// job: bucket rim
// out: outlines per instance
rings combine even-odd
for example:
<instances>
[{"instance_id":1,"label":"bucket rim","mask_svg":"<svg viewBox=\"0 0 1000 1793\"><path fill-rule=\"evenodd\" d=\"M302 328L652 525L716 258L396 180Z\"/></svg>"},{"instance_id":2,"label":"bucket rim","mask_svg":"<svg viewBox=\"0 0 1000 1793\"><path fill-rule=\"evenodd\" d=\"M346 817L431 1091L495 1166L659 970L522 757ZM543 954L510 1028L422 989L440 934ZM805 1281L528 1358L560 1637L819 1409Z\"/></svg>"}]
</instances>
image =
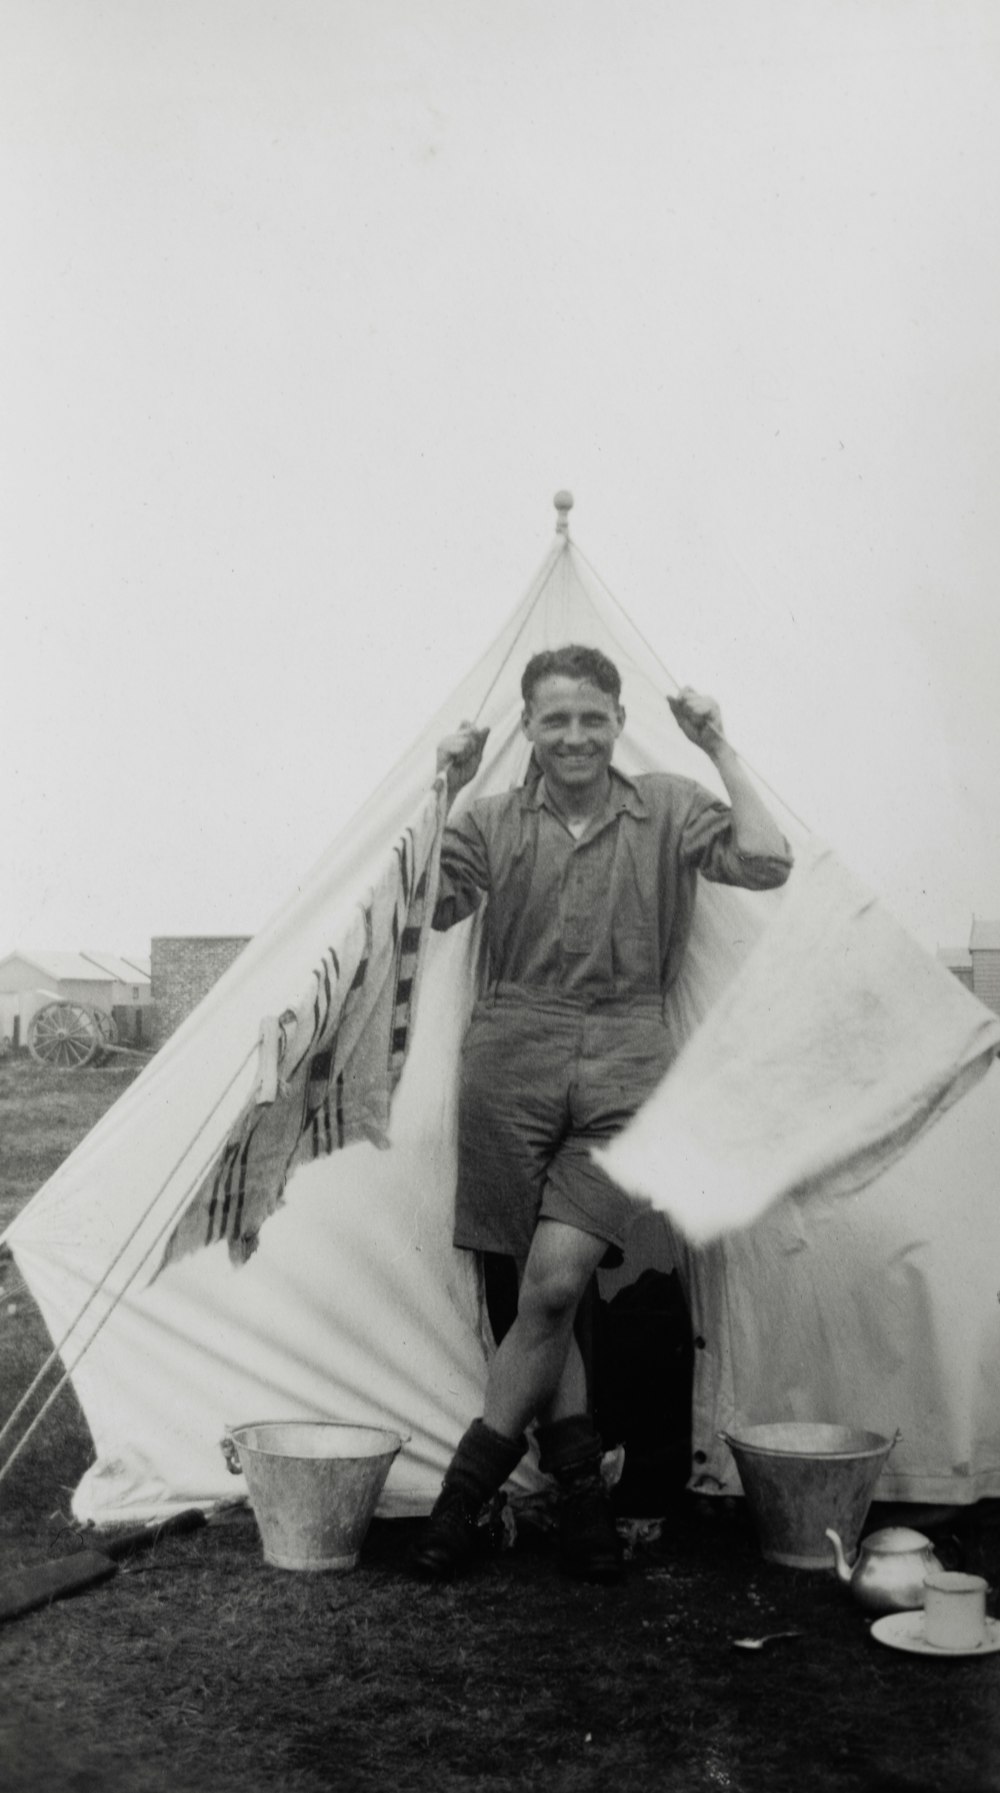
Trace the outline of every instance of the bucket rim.
<instances>
[{"instance_id":1,"label":"bucket rim","mask_svg":"<svg viewBox=\"0 0 1000 1793\"><path fill-rule=\"evenodd\" d=\"M226 1436L238 1447L257 1455L296 1461L295 1451L268 1449L266 1443L249 1442L247 1435L292 1428L303 1431L364 1435L379 1442L374 1449L355 1448L352 1454L355 1459L375 1460L386 1455L396 1456L409 1440L409 1435L392 1428L349 1422L330 1421L311 1418L286 1418L248 1421L226 1427ZM315 1461L320 1460L309 1456L301 1461Z\"/></svg>"},{"instance_id":2,"label":"bucket rim","mask_svg":"<svg viewBox=\"0 0 1000 1793\"><path fill-rule=\"evenodd\" d=\"M756 1431L767 1432L784 1425L793 1426L798 1422L763 1422L746 1428L744 1435L720 1429L718 1435L735 1454L742 1453L771 1458L780 1457L810 1461L855 1461L889 1454L900 1436L889 1437L864 1428L847 1427L830 1422L801 1422L818 1430L852 1434L858 1442L854 1447L844 1444L830 1448L810 1448L805 1445L766 1443L748 1436Z\"/></svg>"}]
</instances>

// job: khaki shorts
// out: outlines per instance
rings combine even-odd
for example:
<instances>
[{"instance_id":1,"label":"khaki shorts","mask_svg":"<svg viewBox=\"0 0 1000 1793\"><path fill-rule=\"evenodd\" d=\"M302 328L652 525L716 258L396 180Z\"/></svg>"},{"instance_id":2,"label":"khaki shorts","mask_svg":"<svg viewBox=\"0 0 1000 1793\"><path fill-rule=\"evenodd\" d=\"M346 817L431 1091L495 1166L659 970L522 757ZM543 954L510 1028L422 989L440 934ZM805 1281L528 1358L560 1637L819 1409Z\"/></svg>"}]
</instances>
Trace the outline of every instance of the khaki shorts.
<instances>
[{"instance_id":1,"label":"khaki shorts","mask_svg":"<svg viewBox=\"0 0 1000 1793\"><path fill-rule=\"evenodd\" d=\"M659 997L598 1002L588 1006L553 992L501 985L476 1006L463 1046L459 1115L459 1156L454 1243L464 1248L501 1253L524 1261L539 1218L556 1219L606 1241L612 1250L607 1262L621 1262L621 1247L638 1206L591 1160L591 1148L616 1136L666 1072L672 1055Z\"/></svg>"}]
</instances>

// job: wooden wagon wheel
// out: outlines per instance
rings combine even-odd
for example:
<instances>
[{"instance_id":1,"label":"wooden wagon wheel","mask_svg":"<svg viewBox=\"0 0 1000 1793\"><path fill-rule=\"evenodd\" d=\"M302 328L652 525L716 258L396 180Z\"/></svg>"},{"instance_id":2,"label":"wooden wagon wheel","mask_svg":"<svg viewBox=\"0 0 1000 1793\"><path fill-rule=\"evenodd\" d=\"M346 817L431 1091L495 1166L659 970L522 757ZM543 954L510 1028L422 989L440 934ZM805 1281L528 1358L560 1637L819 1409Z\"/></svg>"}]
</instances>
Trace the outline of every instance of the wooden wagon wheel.
<instances>
[{"instance_id":1,"label":"wooden wagon wheel","mask_svg":"<svg viewBox=\"0 0 1000 1793\"><path fill-rule=\"evenodd\" d=\"M30 1053L38 1062L53 1068L79 1069L91 1062L100 1054L104 1043L101 1028L95 1011L80 1003L63 1001L49 1003L36 1012L29 1025L27 1041Z\"/></svg>"}]
</instances>

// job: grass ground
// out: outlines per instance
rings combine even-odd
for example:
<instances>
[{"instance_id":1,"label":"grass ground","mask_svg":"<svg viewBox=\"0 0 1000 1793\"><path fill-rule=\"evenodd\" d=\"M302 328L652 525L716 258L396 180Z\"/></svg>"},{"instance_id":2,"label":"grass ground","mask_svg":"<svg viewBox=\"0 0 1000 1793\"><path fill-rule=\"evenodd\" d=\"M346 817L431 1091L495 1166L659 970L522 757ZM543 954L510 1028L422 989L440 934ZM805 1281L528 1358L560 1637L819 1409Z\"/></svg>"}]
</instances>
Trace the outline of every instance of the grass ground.
<instances>
[{"instance_id":1,"label":"grass ground","mask_svg":"<svg viewBox=\"0 0 1000 1793\"><path fill-rule=\"evenodd\" d=\"M411 1523L374 1523L359 1568L348 1576L288 1574L264 1566L253 1516L238 1512L122 1564L112 1581L0 1628L0 1789L5 1793L412 1793L512 1793L514 1789L772 1793L1000 1793L1000 1657L934 1663L883 1649L837 1581L764 1563L742 1507L697 1506L679 1493L658 1540L638 1548L623 1586L599 1590L562 1579L545 1535L523 1531L515 1550L485 1560L478 1576L449 1588L424 1587L406 1574ZM0 1213L9 1218L120 1092L130 1072L46 1073L21 1061L0 1063ZM65 1393L0 1490L0 1573L43 1561L70 1545L57 1526L92 1449L79 1407ZM0 1377L4 1412L31 1378L50 1342L10 1259L0 1264ZM999 1503L983 1504L934 1528L937 1550L951 1566L975 1567L1000 1585ZM789 1629L801 1635L753 1655L734 1649L733 1638Z\"/></svg>"}]
</instances>

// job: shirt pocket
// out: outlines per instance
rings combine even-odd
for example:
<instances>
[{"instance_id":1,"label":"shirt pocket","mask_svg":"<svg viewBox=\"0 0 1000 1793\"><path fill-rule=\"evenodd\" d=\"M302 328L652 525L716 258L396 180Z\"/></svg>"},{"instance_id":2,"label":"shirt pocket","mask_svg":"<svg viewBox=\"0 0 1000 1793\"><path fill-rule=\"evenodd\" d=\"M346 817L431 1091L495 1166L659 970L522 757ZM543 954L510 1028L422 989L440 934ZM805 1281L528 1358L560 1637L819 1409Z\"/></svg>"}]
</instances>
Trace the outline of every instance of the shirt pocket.
<instances>
[{"instance_id":1,"label":"shirt pocket","mask_svg":"<svg viewBox=\"0 0 1000 1793\"><path fill-rule=\"evenodd\" d=\"M658 983L658 972L655 960L655 946L653 930L648 925L641 927L617 927L613 930L612 941L613 970L616 978L652 986Z\"/></svg>"},{"instance_id":2,"label":"shirt pocket","mask_svg":"<svg viewBox=\"0 0 1000 1793\"><path fill-rule=\"evenodd\" d=\"M657 963L658 929L641 881L642 867L632 864L629 877L616 879L610 911L610 925L612 968L616 981L626 980L631 987L639 985L655 988L659 987L659 967Z\"/></svg>"}]
</instances>

